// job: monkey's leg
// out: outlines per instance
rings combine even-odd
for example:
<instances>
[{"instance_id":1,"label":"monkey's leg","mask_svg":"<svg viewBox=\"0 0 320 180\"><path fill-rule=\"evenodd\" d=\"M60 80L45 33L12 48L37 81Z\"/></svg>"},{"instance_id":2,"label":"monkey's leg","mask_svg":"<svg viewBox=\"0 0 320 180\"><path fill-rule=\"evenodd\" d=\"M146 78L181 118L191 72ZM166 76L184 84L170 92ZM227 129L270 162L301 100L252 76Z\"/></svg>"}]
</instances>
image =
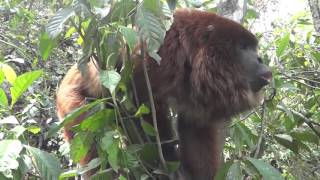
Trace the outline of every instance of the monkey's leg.
<instances>
[{"instance_id":1,"label":"monkey's leg","mask_svg":"<svg viewBox=\"0 0 320 180\"><path fill-rule=\"evenodd\" d=\"M221 163L223 146L225 141L226 130L220 126L209 125L205 127L197 127L196 120L192 121L183 119L183 115L179 114L180 115L178 124L178 128L180 140L181 164L180 170L180 174L184 174L182 179L201 180L213 180Z\"/></svg>"}]
</instances>

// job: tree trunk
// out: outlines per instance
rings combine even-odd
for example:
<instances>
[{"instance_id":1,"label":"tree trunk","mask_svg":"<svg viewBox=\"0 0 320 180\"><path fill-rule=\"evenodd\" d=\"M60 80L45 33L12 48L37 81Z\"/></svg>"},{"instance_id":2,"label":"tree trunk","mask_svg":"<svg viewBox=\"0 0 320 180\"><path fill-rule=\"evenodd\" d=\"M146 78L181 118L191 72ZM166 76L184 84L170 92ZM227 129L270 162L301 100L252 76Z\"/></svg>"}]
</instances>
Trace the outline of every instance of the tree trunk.
<instances>
[{"instance_id":1,"label":"tree trunk","mask_svg":"<svg viewBox=\"0 0 320 180\"><path fill-rule=\"evenodd\" d=\"M310 10L312 14L314 25L314 27L317 33L320 33L320 1L318 0L308 0L310 8Z\"/></svg>"}]
</instances>

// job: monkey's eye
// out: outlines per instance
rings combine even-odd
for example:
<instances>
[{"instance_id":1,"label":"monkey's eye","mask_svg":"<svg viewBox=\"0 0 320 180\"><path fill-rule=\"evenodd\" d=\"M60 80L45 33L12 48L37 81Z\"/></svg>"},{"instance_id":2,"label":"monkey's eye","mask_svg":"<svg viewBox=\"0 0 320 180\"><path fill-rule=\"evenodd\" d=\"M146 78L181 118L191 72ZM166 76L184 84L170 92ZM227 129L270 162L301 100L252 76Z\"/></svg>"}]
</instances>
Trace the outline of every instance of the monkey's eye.
<instances>
[{"instance_id":1,"label":"monkey's eye","mask_svg":"<svg viewBox=\"0 0 320 180\"><path fill-rule=\"evenodd\" d=\"M263 63L262 58L259 57L257 58L259 63Z\"/></svg>"}]
</instances>

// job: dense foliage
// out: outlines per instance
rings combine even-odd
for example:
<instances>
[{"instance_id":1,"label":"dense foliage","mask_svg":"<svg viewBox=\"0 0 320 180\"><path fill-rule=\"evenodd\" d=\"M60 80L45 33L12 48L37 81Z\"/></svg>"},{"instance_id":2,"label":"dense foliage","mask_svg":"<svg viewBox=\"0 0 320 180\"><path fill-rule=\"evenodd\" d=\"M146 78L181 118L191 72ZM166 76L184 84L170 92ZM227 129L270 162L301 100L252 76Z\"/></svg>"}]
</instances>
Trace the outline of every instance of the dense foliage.
<instances>
[{"instance_id":1,"label":"dense foliage","mask_svg":"<svg viewBox=\"0 0 320 180\"><path fill-rule=\"evenodd\" d=\"M14 0L6 1L0 0L0 128L0 179L64 179L80 175L91 169L99 167L94 179L111 179L115 176L121 179L144 179L167 176L178 168L180 162L166 162L162 159L159 144L168 142L159 142L157 129L142 119L142 115L152 113L152 106L137 103L131 84L132 63L130 58L136 43L143 41L148 45L140 50L145 51L159 63L162 63L157 51L172 20L172 11L178 7L189 7L200 8L210 11L217 11L217 1L203 1L147 0L143 1L125 0L74 0L28 1ZM310 12L304 12L293 17L286 22L274 23L272 32L255 32L260 39L260 49L264 62L271 67L274 77L271 85L267 90L264 103L257 109L234 119L230 127L229 136L224 149L226 162L219 172L218 179L318 179L320 175L320 156L319 149L320 127L320 37L314 32ZM79 69L85 74L85 65L91 56L97 57L101 69L100 78L103 85L110 91L110 95L102 99L93 99L86 105L70 114L61 123L56 119L54 102L56 85L71 64L77 60ZM90 112L88 119L72 129L77 134L70 144L63 143L60 128L84 112ZM242 22L249 29L259 16L256 0L245 1L247 6ZM93 159L86 167L75 167L76 163L87 154L91 146L96 146L99 158ZM116 68L116 63L119 59L123 62L119 72ZM171 118L175 119L174 111Z\"/></svg>"}]
</instances>

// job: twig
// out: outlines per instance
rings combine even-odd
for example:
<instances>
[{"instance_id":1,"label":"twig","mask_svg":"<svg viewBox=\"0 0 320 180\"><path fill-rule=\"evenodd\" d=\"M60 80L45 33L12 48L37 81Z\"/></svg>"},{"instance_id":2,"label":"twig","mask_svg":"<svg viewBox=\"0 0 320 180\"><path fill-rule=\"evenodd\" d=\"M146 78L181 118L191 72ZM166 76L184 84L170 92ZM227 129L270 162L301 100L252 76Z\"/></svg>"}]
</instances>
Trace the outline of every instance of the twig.
<instances>
[{"instance_id":1,"label":"twig","mask_svg":"<svg viewBox=\"0 0 320 180\"><path fill-rule=\"evenodd\" d=\"M258 158L260 152L262 140L264 135L264 131L265 119L265 115L264 117L265 113L266 106L265 101L262 106L261 113L261 118L260 116L261 121L260 132L258 142L256 148L256 150L254 154L254 158Z\"/></svg>"},{"instance_id":2,"label":"twig","mask_svg":"<svg viewBox=\"0 0 320 180\"><path fill-rule=\"evenodd\" d=\"M158 151L161 163L165 170L167 170L166 162L165 161L162 151L161 143L158 129L157 125L156 110L154 102L152 90L149 77L146 66L144 54L145 54L144 49L143 41L141 37L140 42L142 43L141 47L141 51L143 71L147 87L149 100L150 102L152 117L154 129L156 133L156 138Z\"/></svg>"}]
</instances>

